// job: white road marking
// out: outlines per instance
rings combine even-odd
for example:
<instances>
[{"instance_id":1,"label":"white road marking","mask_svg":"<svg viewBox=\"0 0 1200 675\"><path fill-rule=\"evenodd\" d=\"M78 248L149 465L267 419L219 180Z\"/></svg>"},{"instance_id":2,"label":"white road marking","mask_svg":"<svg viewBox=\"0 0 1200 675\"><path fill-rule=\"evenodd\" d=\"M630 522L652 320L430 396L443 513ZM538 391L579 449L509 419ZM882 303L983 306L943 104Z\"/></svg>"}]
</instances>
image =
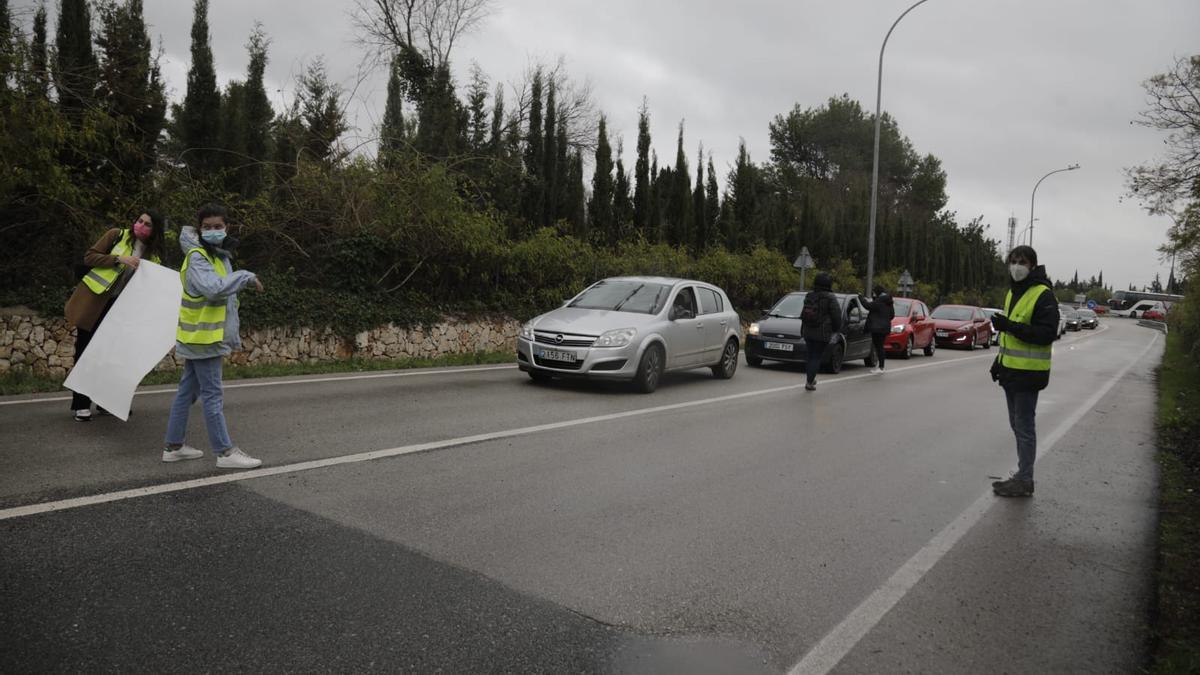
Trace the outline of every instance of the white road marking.
<instances>
[{"instance_id":1,"label":"white road marking","mask_svg":"<svg viewBox=\"0 0 1200 675\"><path fill-rule=\"evenodd\" d=\"M339 375L304 379L282 380L265 382L257 381L234 381L224 383L224 389L235 389L346 381L377 379L491 371L517 368L515 364L505 365L453 368L449 369L418 370L350 375ZM59 396L9 401L0 401L0 406L30 404L67 401L71 400L71 396ZM135 392L135 396L163 394L174 394L178 387L165 389L151 389Z\"/></svg>"},{"instance_id":2,"label":"white road marking","mask_svg":"<svg viewBox=\"0 0 1200 675\"><path fill-rule=\"evenodd\" d=\"M788 671L788 675L824 675L830 672L924 576L984 515L999 500L988 490L934 537L827 634ZM1147 354L1158 340L1157 332L1144 349L1105 384L1090 397L1039 444L1039 460L1051 452L1058 441L1085 415Z\"/></svg>"},{"instance_id":3,"label":"white road marking","mask_svg":"<svg viewBox=\"0 0 1200 675\"><path fill-rule=\"evenodd\" d=\"M728 395L544 424L359 453L201 478L61 500L27 505L0 510L0 520L83 507L96 504L180 491L277 475L295 473L340 465L364 462L567 428L702 406L802 389L805 384L799 383ZM893 373L960 364L995 355L987 353L948 360L937 361L894 369ZM821 384L823 388L860 379L876 377L871 373L865 373L824 380Z\"/></svg>"}]
</instances>

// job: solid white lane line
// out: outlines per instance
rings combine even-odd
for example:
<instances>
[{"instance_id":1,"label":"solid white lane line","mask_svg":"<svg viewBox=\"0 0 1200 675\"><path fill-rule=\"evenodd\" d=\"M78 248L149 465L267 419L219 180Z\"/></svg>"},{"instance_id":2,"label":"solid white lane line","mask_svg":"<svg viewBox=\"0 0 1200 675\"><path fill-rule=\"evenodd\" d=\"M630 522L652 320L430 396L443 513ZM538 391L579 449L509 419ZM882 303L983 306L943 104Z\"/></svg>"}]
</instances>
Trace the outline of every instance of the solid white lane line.
<instances>
[{"instance_id":1,"label":"solid white lane line","mask_svg":"<svg viewBox=\"0 0 1200 675\"><path fill-rule=\"evenodd\" d=\"M970 530L999 499L988 490L935 536L826 635L788 671L788 675L827 675L923 577ZM1158 337L1156 332L1145 348L1078 408L1039 444L1039 460L1050 453L1057 442L1105 396L1156 344Z\"/></svg>"},{"instance_id":2,"label":"solid white lane line","mask_svg":"<svg viewBox=\"0 0 1200 675\"><path fill-rule=\"evenodd\" d=\"M447 369L406 371L321 377L315 378L272 381L267 382L234 380L224 384L224 389L235 389L332 382L420 376L491 371L517 368L515 364L505 365L453 368ZM0 401L0 406L58 402L71 400L71 396L60 396L10 401ZM178 388L137 391L134 395L139 396L162 394L174 394Z\"/></svg>"},{"instance_id":3,"label":"solid white lane line","mask_svg":"<svg viewBox=\"0 0 1200 675\"><path fill-rule=\"evenodd\" d=\"M70 509L103 503L260 478L375 460L585 425L654 414L802 389L802 383L621 412L454 438L393 448L264 468L75 498L20 506L0 510L0 520ZM992 355L983 354L894 369L894 373L959 364ZM822 388L855 380L875 377L871 372L822 381Z\"/></svg>"}]
</instances>

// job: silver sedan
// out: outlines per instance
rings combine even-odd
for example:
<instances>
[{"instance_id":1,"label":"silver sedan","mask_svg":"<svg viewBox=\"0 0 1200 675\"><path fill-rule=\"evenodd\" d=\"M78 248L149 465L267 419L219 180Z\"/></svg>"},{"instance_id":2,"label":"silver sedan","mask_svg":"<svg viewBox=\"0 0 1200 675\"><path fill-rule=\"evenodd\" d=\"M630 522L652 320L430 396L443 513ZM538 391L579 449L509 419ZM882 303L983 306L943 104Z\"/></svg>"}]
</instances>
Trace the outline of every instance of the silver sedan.
<instances>
[{"instance_id":1,"label":"silver sedan","mask_svg":"<svg viewBox=\"0 0 1200 675\"><path fill-rule=\"evenodd\" d=\"M655 277L618 277L598 281L559 308L534 318L523 325L517 346L518 367L537 382L559 376L632 381L638 390L648 393L656 389L664 372L709 366L715 376L726 380L734 375L743 338L740 321L723 289L700 281Z\"/></svg>"}]
</instances>

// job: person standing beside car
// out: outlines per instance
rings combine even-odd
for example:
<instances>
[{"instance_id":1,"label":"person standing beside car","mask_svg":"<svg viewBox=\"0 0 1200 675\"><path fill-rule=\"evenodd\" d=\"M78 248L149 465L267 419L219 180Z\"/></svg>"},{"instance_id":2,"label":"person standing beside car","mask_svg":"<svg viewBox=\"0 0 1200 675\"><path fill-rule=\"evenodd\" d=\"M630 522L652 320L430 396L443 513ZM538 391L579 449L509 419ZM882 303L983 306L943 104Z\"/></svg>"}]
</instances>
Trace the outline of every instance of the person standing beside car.
<instances>
[{"instance_id":1,"label":"person standing beside car","mask_svg":"<svg viewBox=\"0 0 1200 675\"><path fill-rule=\"evenodd\" d=\"M1018 469L1009 479L992 483L995 495L1005 497L1030 497L1034 491L1033 468L1036 456L1036 439L1035 416L1039 392L1048 386L1052 354L1052 343L1056 340L1059 321L1059 308L1044 267L1037 264L1037 255L1032 247L1023 245L1013 249L1007 258L1012 284L1005 298L1003 312L993 315L992 324L1000 332L999 353L991 367L991 376L1005 391L1010 425L1015 435L1018 457Z\"/></svg>"},{"instance_id":2,"label":"person standing beside car","mask_svg":"<svg viewBox=\"0 0 1200 675\"><path fill-rule=\"evenodd\" d=\"M867 327L872 339L872 348L875 355L875 367L871 373L883 373L885 364L885 352L884 345L885 339L891 330L892 322L895 315L893 298L881 286L877 285L872 289L874 300L869 300L864 296L860 296L860 303L868 309Z\"/></svg>"},{"instance_id":3,"label":"person standing beside car","mask_svg":"<svg viewBox=\"0 0 1200 675\"><path fill-rule=\"evenodd\" d=\"M814 282L814 289L805 296L804 304L801 314L802 325L801 332L806 344L806 390L811 391L816 390L816 375L820 367L824 353L834 335L841 330L842 323L841 308L836 296L832 293L832 277L824 272L817 275Z\"/></svg>"}]
</instances>

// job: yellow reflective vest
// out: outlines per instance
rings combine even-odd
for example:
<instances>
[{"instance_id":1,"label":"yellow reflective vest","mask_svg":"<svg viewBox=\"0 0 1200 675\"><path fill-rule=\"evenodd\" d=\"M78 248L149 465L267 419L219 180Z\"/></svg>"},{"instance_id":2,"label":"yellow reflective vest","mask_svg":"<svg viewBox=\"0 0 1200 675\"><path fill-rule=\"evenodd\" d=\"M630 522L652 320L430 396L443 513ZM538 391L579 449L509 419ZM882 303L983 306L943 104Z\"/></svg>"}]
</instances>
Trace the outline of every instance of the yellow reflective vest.
<instances>
[{"instance_id":1,"label":"yellow reflective vest","mask_svg":"<svg viewBox=\"0 0 1200 675\"><path fill-rule=\"evenodd\" d=\"M1052 345L1040 345L1024 342L1005 330L999 337L999 365L1015 370L1036 371L1051 371ZM1042 293L1052 292L1050 288L1041 284L1035 284L1025 291L1014 306L1012 292L1008 291L1005 301L1005 315L1011 321L1031 326L1035 306Z\"/></svg>"},{"instance_id":2,"label":"yellow reflective vest","mask_svg":"<svg viewBox=\"0 0 1200 675\"><path fill-rule=\"evenodd\" d=\"M205 345L223 342L226 314L226 298L212 300L187 294L186 275L191 254L198 252L209 262L220 277L226 277L228 272L221 257L211 256L205 249L199 247L188 250L180 274L184 286L177 330L177 340L183 344Z\"/></svg>"},{"instance_id":3,"label":"yellow reflective vest","mask_svg":"<svg viewBox=\"0 0 1200 675\"><path fill-rule=\"evenodd\" d=\"M83 276L83 281L90 290L99 295L109 291L120 276L125 266L121 264L111 267L93 267ZM133 254L133 238L130 230L125 230L109 253L115 256L128 256ZM156 263L160 260L156 255L148 259Z\"/></svg>"}]
</instances>

